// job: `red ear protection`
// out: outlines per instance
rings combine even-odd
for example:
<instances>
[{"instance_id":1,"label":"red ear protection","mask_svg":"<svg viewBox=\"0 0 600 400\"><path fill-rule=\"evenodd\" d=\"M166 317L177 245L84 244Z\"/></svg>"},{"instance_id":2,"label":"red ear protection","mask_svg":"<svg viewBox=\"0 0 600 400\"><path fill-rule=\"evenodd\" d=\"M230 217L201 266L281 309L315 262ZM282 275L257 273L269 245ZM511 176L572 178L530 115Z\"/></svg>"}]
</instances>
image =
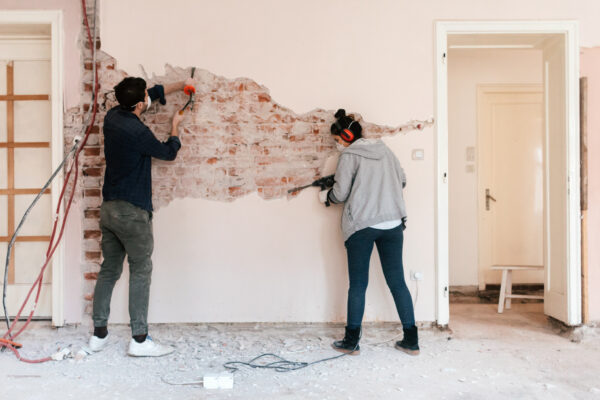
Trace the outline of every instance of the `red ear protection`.
<instances>
[{"instance_id":1,"label":"red ear protection","mask_svg":"<svg viewBox=\"0 0 600 400\"><path fill-rule=\"evenodd\" d=\"M351 143L354 139L355 137L354 133L350 130L350 128L355 121L352 121L348 126L347 128L342 130L340 134L340 135L344 141Z\"/></svg>"},{"instance_id":2,"label":"red ear protection","mask_svg":"<svg viewBox=\"0 0 600 400\"><path fill-rule=\"evenodd\" d=\"M353 132L348 129L343 129L341 133L340 132L340 136L344 141L348 142L352 142L354 140L354 136Z\"/></svg>"}]
</instances>

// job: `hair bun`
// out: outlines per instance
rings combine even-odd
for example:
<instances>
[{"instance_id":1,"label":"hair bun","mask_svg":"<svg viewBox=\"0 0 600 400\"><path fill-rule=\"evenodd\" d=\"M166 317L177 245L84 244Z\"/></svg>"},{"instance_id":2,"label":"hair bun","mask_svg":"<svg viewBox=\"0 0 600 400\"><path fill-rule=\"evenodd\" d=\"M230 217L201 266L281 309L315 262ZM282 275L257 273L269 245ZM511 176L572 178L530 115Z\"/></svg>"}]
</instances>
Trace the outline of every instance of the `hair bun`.
<instances>
[{"instance_id":1,"label":"hair bun","mask_svg":"<svg viewBox=\"0 0 600 400\"><path fill-rule=\"evenodd\" d=\"M338 109L338 110L335 114L335 118L338 119L342 118L346 116L346 113L344 109Z\"/></svg>"}]
</instances>

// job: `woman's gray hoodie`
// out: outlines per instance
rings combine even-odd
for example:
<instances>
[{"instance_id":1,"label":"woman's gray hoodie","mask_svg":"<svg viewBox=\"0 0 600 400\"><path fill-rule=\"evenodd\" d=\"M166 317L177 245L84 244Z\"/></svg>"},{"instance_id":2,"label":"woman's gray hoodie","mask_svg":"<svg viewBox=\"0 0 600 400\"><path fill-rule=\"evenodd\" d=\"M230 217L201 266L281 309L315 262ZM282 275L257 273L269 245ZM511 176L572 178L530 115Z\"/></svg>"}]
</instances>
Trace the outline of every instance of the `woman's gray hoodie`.
<instances>
[{"instance_id":1,"label":"woman's gray hoodie","mask_svg":"<svg viewBox=\"0 0 600 400\"><path fill-rule=\"evenodd\" d=\"M407 216L402 190L406 183L406 178L403 170L398 160L391 150L380 139L359 139L341 152L335 175L335 183L328 196L333 203L345 203L342 216L342 230L345 242L354 232L382 222L401 219Z\"/></svg>"}]
</instances>

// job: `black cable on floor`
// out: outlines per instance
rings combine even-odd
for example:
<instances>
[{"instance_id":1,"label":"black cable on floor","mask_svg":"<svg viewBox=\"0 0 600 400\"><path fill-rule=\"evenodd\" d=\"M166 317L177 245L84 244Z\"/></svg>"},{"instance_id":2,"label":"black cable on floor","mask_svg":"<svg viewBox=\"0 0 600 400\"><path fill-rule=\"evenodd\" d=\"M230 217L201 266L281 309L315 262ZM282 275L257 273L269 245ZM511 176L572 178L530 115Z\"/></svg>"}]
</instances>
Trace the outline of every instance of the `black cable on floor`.
<instances>
[{"instance_id":1,"label":"black cable on floor","mask_svg":"<svg viewBox=\"0 0 600 400\"><path fill-rule=\"evenodd\" d=\"M341 354L333 357L326 358L311 362L290 361L283 358L272 353L265 353L247 362L241 361L231 361L223 364L224 367L232 372L239 370L239 368L232 365L244 366L261 369L270 369L279 372L288 372L298 370L313 365L327 361L336 359L352 354L355 350L351 351L353 352ZM266 358L271 357L275 359L274 361L262 364L256 362L262 358Z\"/></svg>"},{"instance_id":2,"label":"black cable on floor","mask_svg":"<svg viewBox=\"0 0 600 400\"><path fill-rule=\"evenodd\" d=\"M270 369L279 372L289 372L305 368L316 364L350 355L359 349L358 341L353 350L347 353L345 353L335 356L321 359L311 362L290 361L272 353L265 353L260 355L249 361L230 361L222 365L233 373L239 370L239 368L232 365L244 366L256 369ZM275 358L275 361L261 364L256 362L259 360L268 357ZM362 328L359 334L359 342L362 335Z\"/></svg>"}]
</instances>

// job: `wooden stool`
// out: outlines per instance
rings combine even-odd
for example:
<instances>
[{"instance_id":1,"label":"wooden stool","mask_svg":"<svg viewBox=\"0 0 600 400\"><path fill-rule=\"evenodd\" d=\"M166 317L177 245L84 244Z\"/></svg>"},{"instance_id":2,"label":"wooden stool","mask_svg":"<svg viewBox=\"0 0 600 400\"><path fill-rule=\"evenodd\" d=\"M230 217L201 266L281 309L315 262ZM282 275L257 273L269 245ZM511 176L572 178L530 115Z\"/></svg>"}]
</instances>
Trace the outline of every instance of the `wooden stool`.
<instances>
[{"instance_id":1,"label":"wooden stool","mask_svg":"<svg viewBox=\"0 0 600 400\"><path fill-rule=\"evenodd\" d=\"M502 280L500 289L500 293L498 309L498 313L502 313L504 308L504 304L506 301L506 309L511 309L511 299L514 298L543 299L543 296L531 295L518 295L512 294L512 271L531 270L543 270L544 266L532 265L495 265L490 268L496 270L502 270Z\"/></svg>"}]
</instances>

